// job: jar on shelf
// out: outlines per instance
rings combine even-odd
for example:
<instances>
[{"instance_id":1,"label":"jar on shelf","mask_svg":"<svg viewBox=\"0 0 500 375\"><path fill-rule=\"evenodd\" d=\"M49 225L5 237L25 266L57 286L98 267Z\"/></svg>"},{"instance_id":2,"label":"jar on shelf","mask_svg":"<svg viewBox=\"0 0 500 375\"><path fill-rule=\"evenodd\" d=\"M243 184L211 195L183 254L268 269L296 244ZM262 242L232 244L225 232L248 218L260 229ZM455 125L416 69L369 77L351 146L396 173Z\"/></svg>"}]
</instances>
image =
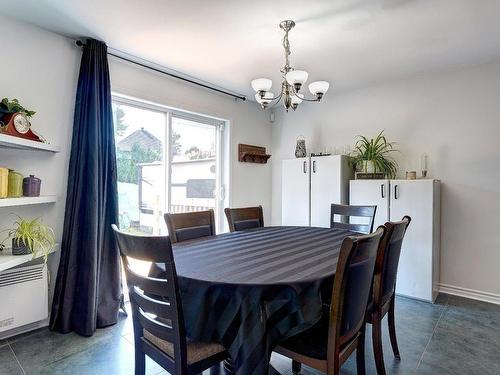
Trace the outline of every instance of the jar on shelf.
<instances>
[{"instance_id":1,"label":"jar on shelf","mask_svg":"<svg viewBox=\"0 0 500 375\"><path fill-rule=\"evenodd\" d=\"M29 175L29 177L25 177L23 180L23 195L27 197L36 197L40 196L41 179L38 178L33 175Z\"/></svg>"},{"instance_id":2,"label":"jar on shelf","mask_svg":"<svg viewBox=\"0 0 500 375\"><path fill-rule=\"evenodd\" d=\"M8 197L22 197L23 193L23 175L13 170L9 170L8 179Z\"/></svg>"},{"instance_id":3,"label":"jar on shelf","mask_svg":"<svg viewBox=\"0 0 500 375\"><path fill-rule=\"evenodd\" d=\"M8 195L8 178L9 170L6 168L0 167L0 198L6 198Z\"/></svg>"}]
</instances>

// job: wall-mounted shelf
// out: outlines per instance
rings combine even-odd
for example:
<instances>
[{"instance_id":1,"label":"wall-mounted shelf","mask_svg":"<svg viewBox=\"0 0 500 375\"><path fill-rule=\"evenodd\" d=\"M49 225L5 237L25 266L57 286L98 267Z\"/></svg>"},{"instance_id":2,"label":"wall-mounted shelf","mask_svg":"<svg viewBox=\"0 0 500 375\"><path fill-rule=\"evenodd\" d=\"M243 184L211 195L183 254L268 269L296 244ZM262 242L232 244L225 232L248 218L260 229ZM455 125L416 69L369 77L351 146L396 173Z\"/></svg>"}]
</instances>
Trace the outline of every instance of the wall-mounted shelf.
<instances>
[{"instance_id":1,"label":"wall-mounted shelf","mask_svg":"<svg viewBox=\"0 0 500 375\"><path fill-rule=\"evenodd\" d=\"M244 144L238 144L238 161L243 162L265 164L272 155L266 154L266 148L264 147L250 145Z\"/></svg>"},{"instance_id":2,"label":"wall-mounted shelf","mask_svg":"<svg viewBox=\"0 0 500 375\"><path fill-rule=\"evenodd\" d=\"M37 255L33 258L33 254L21 255L12 255L10 248L7 248L0 252L0 272L17 266L31 261L39 258L43 257L42 251L38 251ZM56 247L50 252L52 253L60 250L60 244L56 244Z\"/></svg>"},{"instance_id":3,"label":"wall-mounted shelf","mask_svg":"<svg viewBox=\"0 0 500 375\"><path fill-rule=\"evenodd\" d=\"M57 195L43 195L45 196L33 197L6 198L0 199L0 208L5 207L12 207L30 205L56 203L58 199Z\"/></svg>"},{"instance_id":4,"label":"wall-mounted shelf","mask_svg":"<svg viewBox=\"0 0 500 375\"><path fill-rule=\"evenodd\" d=\"M33 141L4 134L0 134L0 148L5 148L25 150L32 151L42 151L51 152L55 153L60 152L60 147L41 142Z\"/></svg>"}]
</instances>

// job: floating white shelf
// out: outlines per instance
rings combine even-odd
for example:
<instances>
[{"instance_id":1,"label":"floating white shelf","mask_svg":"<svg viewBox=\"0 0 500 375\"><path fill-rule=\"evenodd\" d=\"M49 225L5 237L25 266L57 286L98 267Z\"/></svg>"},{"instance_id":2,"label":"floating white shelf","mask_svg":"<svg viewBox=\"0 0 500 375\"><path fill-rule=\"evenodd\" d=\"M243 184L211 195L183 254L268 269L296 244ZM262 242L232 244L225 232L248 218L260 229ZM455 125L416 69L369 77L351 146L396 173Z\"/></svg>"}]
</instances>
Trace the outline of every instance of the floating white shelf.
<instances>
[{"instance_id":1,"label":"floating white shelf","mask_svg":"<svg viewBox=\"0 0 500 375\"><path fill-rule=\"evenodd\" d=\"M0 199L0 208L5 207L10 207L30 205L45 204L53 203L57 202L58 198L56 195L43 195L45 196L33 197L6 198Z\"/></svg>"},{"instance_id":2,"label":"floating white shelf","mask_svg":"<svg viewBox=\"0 0 500 375\"><path fill-rule=\"evenodd\" d=\"M39 258L43 257L42 251L38 251L37 255L33 258L33 254L21 255L12 255L11 248L6 248L2 251L0 251L0 272L17 266L31 261ZM60 250L60 244L56 244L56 247L50 252L52 253Z\"/></svg>"},{"instance_id":3,"label":"floating white shelf","mask_svg":"<svg viewBox=\"0 0 500 375\"><path fill-rule=\"evenodd\" d=\"M45 143L33 141L4 134L0 134L0 147L5 148L17 149L33 151L44 151L51 152L55 153L60 152L60 147Z\"/></svg>"}]
</instances>

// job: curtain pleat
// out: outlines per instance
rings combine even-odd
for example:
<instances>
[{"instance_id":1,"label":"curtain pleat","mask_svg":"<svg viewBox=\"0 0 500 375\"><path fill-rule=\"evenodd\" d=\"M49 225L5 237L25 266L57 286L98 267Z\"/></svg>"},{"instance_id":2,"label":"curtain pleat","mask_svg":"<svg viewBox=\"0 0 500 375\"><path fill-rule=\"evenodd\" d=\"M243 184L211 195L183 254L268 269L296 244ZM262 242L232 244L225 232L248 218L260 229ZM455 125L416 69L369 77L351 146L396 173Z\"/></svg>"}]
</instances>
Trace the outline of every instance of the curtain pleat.
<instances>
[{"instance_id":1,"label":"curtain pleat","mask_svg":"<svg viewBox=\"0 0 500 375\"><path fill-rule=\"evenodd\" d=\"M50 328L64 333L74 331L82 335L89 336L98 328L117 323L121 292L119 252L111 232L111 224L118 223L117 180L111 92L106 44L89 38L83 50L76 97L64 223L60 262L57 277L50 321Z\"/></svg>"}]
</instances>

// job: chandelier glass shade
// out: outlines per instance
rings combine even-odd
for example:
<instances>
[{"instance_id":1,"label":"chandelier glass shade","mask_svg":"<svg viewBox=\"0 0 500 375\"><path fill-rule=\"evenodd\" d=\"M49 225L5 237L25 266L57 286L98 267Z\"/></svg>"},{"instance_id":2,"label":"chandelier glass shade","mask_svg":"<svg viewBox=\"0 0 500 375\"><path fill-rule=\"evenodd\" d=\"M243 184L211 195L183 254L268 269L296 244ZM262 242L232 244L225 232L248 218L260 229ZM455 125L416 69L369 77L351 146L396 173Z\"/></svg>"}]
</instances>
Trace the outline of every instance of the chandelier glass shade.
<instances>
[{"instance_id":1,"label":"chandelier glass shade","mask_svg":"<svg viewBox=\"0 0 500 375\"><path fill-rule=\"evenodd\" d=\"M308 78L308 72L294 69L290 64L289 59L290 53L290 46L288 36L289 31L295 26L295 22L291 20L285 20L278 25L285 33L282 43L285 51L285 64L280 71L282 75L281 90L277 97L270 91L272 86L272 80L265 78L258 78L251 81L251 86L256 93L255 98L257 102L264 109L271 107L282 101L283 105L287 112L291 107L294 111L302 101L319 102L322 98L329 88L329 83L325 81L317 81L310 83L308 87L310 92L314 98L307 98L300 91Z\"/></svg>"}]
</instances>

